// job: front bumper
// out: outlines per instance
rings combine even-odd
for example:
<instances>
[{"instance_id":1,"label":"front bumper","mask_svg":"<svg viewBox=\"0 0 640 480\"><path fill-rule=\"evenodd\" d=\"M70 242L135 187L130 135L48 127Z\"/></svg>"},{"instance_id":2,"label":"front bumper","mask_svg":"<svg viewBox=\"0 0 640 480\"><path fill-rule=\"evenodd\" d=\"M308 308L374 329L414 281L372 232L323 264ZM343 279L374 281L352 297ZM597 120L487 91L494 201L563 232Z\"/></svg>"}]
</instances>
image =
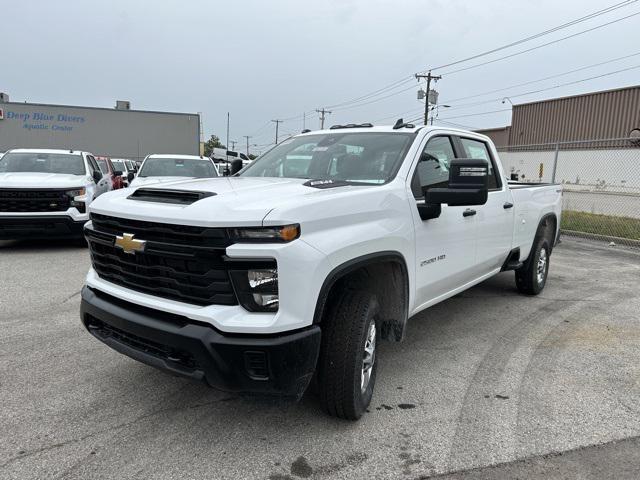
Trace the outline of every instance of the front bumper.
<instances>
[{"instance_id":1,"label":"front bumper","mask_svg":"<svg viewBox=\"0 0 640 480\"><path fill-rule=\"evenodd\" d=\"M83 227L87 220L75 221L70 217L65 215L32 215L18 216L8 215L6 216L0 216L0 240L16 240L21 239L44 238L83 237Z\"/></svg>"},{"instance_id":2,"label":"front bumper","mask_svg":"<svg viewBox=\"0 0 640 480\"><path fill-rule=\"evenodd\" d=\"M229 392L273 395L300 398L306 389L314 373L320 346L320 329L317 325L290 333L265 336L225 335L210 326L195 322L185 317L160 311L130 303L85 286L82 291L81 318L83 324L93 336L117 351L141 362L172 373L198 380L203 380L213 387Z\"/></svg>"}]
</instances>

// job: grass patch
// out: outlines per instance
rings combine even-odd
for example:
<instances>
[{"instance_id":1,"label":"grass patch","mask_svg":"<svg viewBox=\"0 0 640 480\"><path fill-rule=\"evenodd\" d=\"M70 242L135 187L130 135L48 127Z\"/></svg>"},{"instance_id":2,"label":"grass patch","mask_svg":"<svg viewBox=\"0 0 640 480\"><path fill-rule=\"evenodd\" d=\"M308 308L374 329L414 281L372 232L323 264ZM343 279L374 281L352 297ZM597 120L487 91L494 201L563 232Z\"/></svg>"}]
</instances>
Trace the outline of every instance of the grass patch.
<instances>
[{"instance_id":1,"label":"grass patch","mask_svg":"<svg viewBox=\"0 0 640 480\"><path fill-rule=\"evenodd\" d=\"M627 217L597 214L568 210L562 211L561 224L561 228L563 229L609 236L638 240L640 240L640 219Z\"/></svg>"}]
</instances>

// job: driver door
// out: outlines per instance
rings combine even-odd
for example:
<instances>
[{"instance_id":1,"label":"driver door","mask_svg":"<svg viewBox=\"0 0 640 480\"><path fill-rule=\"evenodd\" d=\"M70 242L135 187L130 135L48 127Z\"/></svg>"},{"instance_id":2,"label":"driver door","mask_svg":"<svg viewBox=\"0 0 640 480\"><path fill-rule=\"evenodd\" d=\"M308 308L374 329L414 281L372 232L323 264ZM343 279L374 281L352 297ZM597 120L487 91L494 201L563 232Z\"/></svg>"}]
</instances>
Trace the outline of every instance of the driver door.
<instances>
[{"instance_id":1,"label":"driver door","mask_svg":"<svg viewBox=\"0 0 640 480\"><path fill-rule=\"evenodd\" d=\"M436 135L428 139L414 168L411 179L411 189L416 202L412 211L415 228L416 310L423 308L473 279L476 253L476 216L469 213L470 207L442 205L440 217L424 220L420 216L417 205L424 202L423 188L448 187L449 163L457 156L452 138L447 135Z\"/></svg>"}]
</instances>

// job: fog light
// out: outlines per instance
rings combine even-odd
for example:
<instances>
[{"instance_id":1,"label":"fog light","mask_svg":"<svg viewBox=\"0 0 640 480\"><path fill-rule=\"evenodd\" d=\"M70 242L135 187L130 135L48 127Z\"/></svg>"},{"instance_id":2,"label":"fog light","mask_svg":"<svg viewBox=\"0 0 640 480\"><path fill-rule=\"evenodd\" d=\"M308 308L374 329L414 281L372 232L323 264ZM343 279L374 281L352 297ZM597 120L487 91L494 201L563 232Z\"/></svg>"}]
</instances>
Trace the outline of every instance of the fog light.
<instances>
[{"instance_id":1,"label":"fog light","mask_svg":"<svg viewBox=\"0 0 640 480\"><path fill-rule=\"evenodd\" d=\"M272 312L277 311L279 306L278 283L278 273L276 268L249 268L242 270L230 270L229 273L239 302L243 307L252 312ZM275 262L267 262L260 265L266 267L275 266Z\"/></svg>"}]
</instances>

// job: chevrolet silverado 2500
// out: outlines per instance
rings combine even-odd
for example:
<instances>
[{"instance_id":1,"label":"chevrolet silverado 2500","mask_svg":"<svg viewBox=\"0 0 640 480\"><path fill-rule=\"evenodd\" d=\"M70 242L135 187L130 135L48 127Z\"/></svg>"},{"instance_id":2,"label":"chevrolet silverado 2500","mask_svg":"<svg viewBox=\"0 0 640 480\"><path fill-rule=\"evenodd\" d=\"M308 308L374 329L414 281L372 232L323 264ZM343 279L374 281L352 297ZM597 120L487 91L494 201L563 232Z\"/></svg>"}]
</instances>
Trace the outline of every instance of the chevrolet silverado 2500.
<instances>
[{"instance_id":1,"label":"chevrolet silverado 2500","mask_svg":"<svg viewBox=\"0 0 640 480\"><path fill-rule=\"evenodd\" d=\"M89 219L88 206L97 196L111 189L107 178L103 175L97 162L91 153L79 151L40 149L14 149L7 152L0 160L0 240L30 238L48 238L66 236L76 236L82 239L84 223Z\"/></svg>"},{"instance_id":2,"label":"chevrolet silverado 2500","mask_svg":"<svg viewBox=\"0 0 640 480\"><path fill-rule=\"evenodd\" d=\"M416 127L399 121L394 127L349 125L298 135L283 142L231 177L189 180L171 184L116 191L103 195L90 206L91 218L85 228L93 263L82 292L81 320L91 334L110 347L141 362L233 392L283 395L300 398L314 378L324 408L333 416L358 419L371 401L378 366L377 345L380 340L402 341L409 317L502 271L514 269L516 286L523 294L536 295L545 287L551 254L560 229L561 187L548 184L508 184L494 146L488 137L467 131L436 127Z\"/></svg>"}]
</instances>

